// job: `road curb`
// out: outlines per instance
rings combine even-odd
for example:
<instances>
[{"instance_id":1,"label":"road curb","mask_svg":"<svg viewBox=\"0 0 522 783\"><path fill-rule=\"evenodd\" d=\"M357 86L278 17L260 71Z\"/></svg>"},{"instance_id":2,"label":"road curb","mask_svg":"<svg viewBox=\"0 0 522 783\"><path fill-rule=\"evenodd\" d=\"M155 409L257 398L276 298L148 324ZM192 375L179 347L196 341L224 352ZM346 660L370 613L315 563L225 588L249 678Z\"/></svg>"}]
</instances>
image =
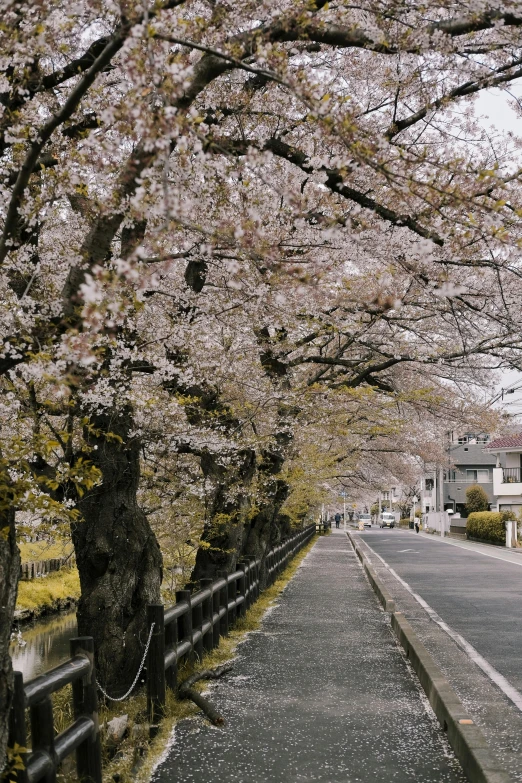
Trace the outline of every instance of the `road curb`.
<instances>
[{"instance_id":1,"label":"road curb","mask_svg":"<svg viewBox=\"0 0 522 783\"><path fill-rule=\"evenodd\" d=\"M448 740L470 783L510 783L511 779L492 755L486 739L431 656L417 636L406 618L400 611L395 611L395 603L366 558L364 553L352 535L348 531L347 534L376 594L385 610L391 612L391 626L418 677L433 710L442 727L447 734Z\"/></svg>"},{"instance_id":2,"label":"road curb","mask_svg":"<svg viewBox=\"0 0 522 783\"><path fill-rule=\"evenodd\" d=\"M348 536L356 553L360 560L371 584L383 608L387 612L391 612L395 611L395 601L391 596L378 577L376 573L364 555L361 549L351 533L347 531Z\"/></svg>"}]
</instances>

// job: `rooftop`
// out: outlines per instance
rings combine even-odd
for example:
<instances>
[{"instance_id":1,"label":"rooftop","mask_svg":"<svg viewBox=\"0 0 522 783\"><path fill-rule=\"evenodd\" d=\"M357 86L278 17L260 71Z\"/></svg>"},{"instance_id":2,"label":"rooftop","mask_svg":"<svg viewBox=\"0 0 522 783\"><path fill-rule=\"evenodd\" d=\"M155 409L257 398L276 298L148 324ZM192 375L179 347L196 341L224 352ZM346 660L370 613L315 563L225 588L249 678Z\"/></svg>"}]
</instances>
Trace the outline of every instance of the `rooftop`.
<instances>
[{"instance_id":1,"label":"rooftop","mask_svg":"<svg viewBox=\"0 0 522 783\"><path fill-rule=\"evenodd\" d=\"M505 449L522 448L522 432L517 434L513 434L500 437L492 441L485 446L485 450L492 451Z\"/></svg>"}]
</instances>

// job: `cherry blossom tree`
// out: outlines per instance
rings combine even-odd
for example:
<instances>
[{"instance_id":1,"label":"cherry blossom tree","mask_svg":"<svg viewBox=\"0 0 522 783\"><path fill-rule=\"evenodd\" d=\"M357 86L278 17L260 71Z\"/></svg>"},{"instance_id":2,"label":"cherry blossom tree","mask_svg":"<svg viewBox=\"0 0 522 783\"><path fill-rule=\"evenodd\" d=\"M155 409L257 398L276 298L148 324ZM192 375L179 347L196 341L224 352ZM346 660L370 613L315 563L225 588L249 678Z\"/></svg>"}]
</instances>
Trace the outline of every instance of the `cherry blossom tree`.
<instances>
[{"instance_id":1,"label":"cherry blossom tree","mask_svg":"<svg viewBox=\"0 0 522 783\"><path fill-rule=\"evenodd\" d=\"M160 599L161 553L154 532L166 501L193 503L206 516L194 576L210 575L242 554L262 554L292 519L302 519L305 502L318 503L325 480L371 481L376 461L392 474L410 469L409 455L420 453L419 432L429 422L481 414L473 391L486 387L497 368L520 365L520 195L517 138L492 138L473 117L472 99L481 89L507 85L522 75L519 36L522 19L516 2L413 5L405 2L352 4L304 0L229 3L198 0L157 0L149 5L89 0L72 3L1 0L0 137L2 447L2 519L0 544L0 753L3 758L12 680L8 643L19 569L14 511L27 508L71 522L82 588L78 617L80 632L95 635L101 674L109 690L126 690L142 654L146 604ZM396 456L398 437L403 439L404 463ZM160 510L146 505L161 494Z\"/></svg>"}]
</instances>

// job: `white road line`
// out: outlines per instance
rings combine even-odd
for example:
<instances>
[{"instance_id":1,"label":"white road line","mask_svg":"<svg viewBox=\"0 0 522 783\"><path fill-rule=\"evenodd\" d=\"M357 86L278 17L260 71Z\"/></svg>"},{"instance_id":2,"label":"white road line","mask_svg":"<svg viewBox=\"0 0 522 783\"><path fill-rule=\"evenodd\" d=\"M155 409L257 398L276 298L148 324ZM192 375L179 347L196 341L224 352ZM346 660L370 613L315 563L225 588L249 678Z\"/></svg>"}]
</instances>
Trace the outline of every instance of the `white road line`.
<instances>
[{"instance_id":1,"label":"white road line","mask_svg":"<svg viewBox=\"0 0 522 783\"><path fill-rule=\"evenodd\" d=\"M420 540L427 542L450 545L464 550L470 552L496 559L506 563L513 564L517 566L522 566L522 556L515 555L517 561L507 556L507 551L504 556L502 555L494 554L488 551L484 551L478 548L445 538L443 539L433 536L428 537L425 533Z\"/></svg>"},{"instance_id":2,"label":"white road line","mask_svg":"<svg viewBox=\"0 0 522 783\"><path fill-rule=\"evenodd\" d=\"M421 596L414 592L410 585L398 575L394 569L376 552L372 548L372 553L378 558L394 578L405 588L427 613L433 621L437 623L455 642L468 656L500 689L513 703L522 713L522 694L499 672L468 642L459 634L450 627Z\"/></svg>"}]
</instances>

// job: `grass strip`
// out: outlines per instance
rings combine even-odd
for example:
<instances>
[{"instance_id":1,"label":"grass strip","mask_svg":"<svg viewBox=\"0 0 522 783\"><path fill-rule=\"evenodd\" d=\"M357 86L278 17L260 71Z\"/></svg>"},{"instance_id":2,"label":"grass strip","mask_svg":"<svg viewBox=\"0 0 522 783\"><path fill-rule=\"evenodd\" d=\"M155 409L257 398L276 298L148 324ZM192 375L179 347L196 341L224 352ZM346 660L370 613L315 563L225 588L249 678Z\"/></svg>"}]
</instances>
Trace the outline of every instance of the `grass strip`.
<instances>
[{"instance_id":1,"label":"grass strip","mask_svg":"<svg viewBox=\"0 0 522 783\"><path fill-rule=\"evenodd\" d=\"M59 604L69 599L78 599L80 595L80 583L77 568L59 570L32 580L19 582L16 610L30 610L37 615L41 613L59 608Z\"/></svg>"}]
</instances>

